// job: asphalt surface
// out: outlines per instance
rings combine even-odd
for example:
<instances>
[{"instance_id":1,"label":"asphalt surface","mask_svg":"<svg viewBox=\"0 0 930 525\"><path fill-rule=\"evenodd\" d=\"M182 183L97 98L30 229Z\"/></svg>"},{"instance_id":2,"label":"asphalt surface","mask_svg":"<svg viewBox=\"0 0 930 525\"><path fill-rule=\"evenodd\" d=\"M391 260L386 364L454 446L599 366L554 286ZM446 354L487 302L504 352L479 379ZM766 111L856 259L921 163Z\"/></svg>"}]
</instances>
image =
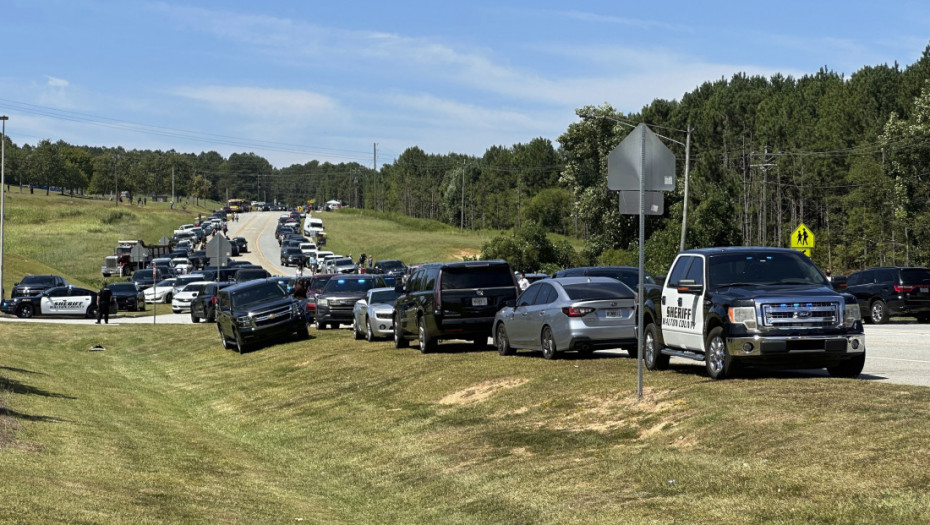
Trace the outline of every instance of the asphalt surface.
<instances>
[{"instance_id":1,"label":"asphalt surface","mask_svg":"<svg viewBox=\"0 0 930 525\"><path fill-rule=\"evenodd\" d=\"M860 379L864 380L930 387L930 324L919 324L913 321L898 321L894 320L885 325L865 325L867 355L866 364ZM240 215L240 221L228 222L228 235L246 237L250 251L238 258L260 265L274 275L294 275L297 270L279 265L279 249L274 232L280 212L253 212ZM137 317L111 316L109 325L138 324L191 324L189 313L177 314L161 313L156 316L148 315ZM0 322L83 324L94 324L94 319L36 317L31 319L19 319L12 316L0 315ZM819 377L827 375L825 370L764 372L768 374L787 375L794 377ZM697 362L674 358L671 363L698 367L703 365ZM157 309L161 312L170 312L170 305L158 304ZM148 305L149 314L153 305ZM617 354L626 356L626 351Z\"/></svg>"}]
</instances>

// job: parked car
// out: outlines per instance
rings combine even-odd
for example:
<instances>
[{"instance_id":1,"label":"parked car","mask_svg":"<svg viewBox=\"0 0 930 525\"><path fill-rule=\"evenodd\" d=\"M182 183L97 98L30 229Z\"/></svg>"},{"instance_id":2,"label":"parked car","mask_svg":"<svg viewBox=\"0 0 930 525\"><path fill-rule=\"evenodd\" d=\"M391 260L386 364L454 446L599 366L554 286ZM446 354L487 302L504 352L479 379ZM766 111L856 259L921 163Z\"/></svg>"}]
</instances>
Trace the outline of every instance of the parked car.
<instances>
[{"instance_id":1,"label":"parked car","mask_svg":"<svg viewBox=\"0 0 930 525\"><path fill-rule=\"evenodd\" d=\"M853 273L847 278L845 292L855 296L859 305L862 318L877 324L885 324L890 318L906 316L916 317L919 323L930 323L930 269L923 267L877 267Z\"/></svg>"},{"instance_id":2,"label":"parked car","mask_svg":"<svg viewBox=\"0 0 930 525\"><path fill-rule=\"evenodd\" d=\"M404 274L406 267L403 262L399 260L390 259L388 260L379 260L374 262L371 268L368 269L368 273L375 273L395 277Z\"/></svg>"},{"instance_id":3,"label":"parked car","mask_svg":"<svg viewBox=\"0 0 930 525\"><path fill-rule=\"evenodd\" d=\"M316 304L316 298L320 293L327 283L333 276L332 274L314 274L306 283L307 294L306 311L307 322L313 322L315 318Z\"/></svg>"},{"instance_id":4,"label":"parked car","mask_svg":"<svg viewBox=\"0 0 930 525\"><path fill-rule=\"evenodd\" d=\"M260 268L243 267L238 269L235 275L235 282L239 283L259 279L264 279L272 276L267 270Z\"/></svg>"},{"instance_id":5,"label":"parked car","mask_svg":"<svg viewBox=\"0 0 930 525\"><path fill-rule=\"evenodd\" d=\"M594 266L590 267L578 267L561 270L555 273L553 277L596 276L610 277L622 282L632 289L637 290L639 286L639 271L637 267L615 266ZM663 288L649 272L645 272L643 277L645 290L647 299L651 299L659 302Z\"/></svg>"},{"instance_id":6,"label":"parked car","mask_svg":"<svg viewBox=\"0 0 930 525\"><path fill-rule=\"evenodd\" d=\"M379 288L373 288L367 291L365 298L356 301L353 310L353 334L356 340L364 337L367 341L371 342L377 338L390 337L393 333L393 324L394 302L401 295L392 287L383 287Z\"/></svg>"},{"instance_id":7,"label":"parked car","mask_svg":"<svg viewBox=\"0 0 930 525\"><path fill-rule=\"evenodd\" d=\"M155 281L160 281L165 278L165 273L157 269L153 272L153 268L145 268L147 269L136 270L130 279L130 282L134 283L138 288L144 291L154 285Z\"/></svg>"},{"instance_id":8,"label":"parked car","mask_svg":"<svg viewBox=\"0 0 930 525\"><path fill-rule=\"evenodd\" d=\"M518 289L514 274L508 263L503 260L424 264L415 269L404 282L399 283L396 288L401 294L395 303L394 330L395 348L406 347L411 339L418 339L421 352L426 353L436 350L438 341L452 339L471 340L477 346L485 346L491 333L497 311L516 300Z\"/></svg>"},{"instance_id":9,"label":"parked car","mask_svg":"<svg viewBox=\"0 0 930 525\"><path fill-rule=\"evenodd\" d=\"M198 281L207 280L201 275L188 275L184 276L167 278L160 281L155 285L144 290L145 303L162 303L171 304L173 297L187 284Z\"/></svg>"},{"instance_id":10,"label":"parked car","mask_svg":"<svg viewBox=\"0 0 930 525\"><path fill-rule=\"evenodd\" d=\"M191 314L191 319L193 323L199 323L201 319L211 322L215 322L215 308L216 294L219 290L232 285L232 283L223 281L225 282L211 282L203 288L203 290L192 301L190 306Z\"/></svg>"},{"instance_id":11,"label":"parked car","mask_svg":"<svg viewBox=\"0 0 930 525\"><path fill-rule=\"evenodd\" d=\"M203 290L211 282L205 281L197 281L187 284L176 292L171 302L173 313L178 314L185 310L190 311L191 305L193 301Z\"/></svg>"},{"instance_id":12,"label":"parked car","mask_svg":"<svg viewBox=\"0 0 930 525\"><path fill-rule=\"evenodd\" d=\"M145 310L145 304L143 291L137 287L135 283L129 282L118 282L107 285L109 288L117 305L117 310L132 311L141 311Z\"/></svg>"},{"instance_id":13,"label":"parked car","mask_svg":"<svg viewBox=\"0 0 930 525\"><path fill-rule=\"evenodd\" d=\"M622 347L635 349L637 342L634 292L630 287L610 277L566 277L541 280L530 285L512 305L503 307L495 316L493 339L500 355L512 355L518 349L541 351L544 358L555 359L562 351L576 351L587 355L596 350Z\"/></svg>"},{"instance_id":14,"label":"parked car","mask_svg":"<svg viewBox=\"0 0 930 525\"><path fill-rule=\"evenodd\" d=\"M63 277L55 275L27 275L21 281L14 284L11 294L11 298L26 296L38 295L45 291L55 287L68 285Z\"/></svg>"},{"instance_id":15,"label":"parked car","mask_svg":"<svg viewBox=\"0 0 930 525\"><path fill-rule=\"evenodd\" d=\"M305 257L299 247L293 246L283 247L281 252L280 261L282 266L303 266Z\"/></svg>"},{"instance_id":16,"label":"parked car","mask_svg":"<svg viewBox=\"0 0 930 525\"><path fill-rule=\"evenodd\" d=\"M335 259L331 262L333 273L338 274L347 274L356 273L358 269L355 263L351 257L342 257Z\"/></svg>"},{"instance_id":17,"label":"parked car","mask_svg":"<svg viewBox=\"0 0 930 525\"><path fill-rule=\"evenodd\" d=\"M96 317L97 307L97 292L72 286L59 286L44 291L37 295L21 296L4 300L0 304L0 311L22 318L30 318L36 315L82 316L88 318ZM111 313L116 313L116 302L112 300L109 306Z\"/></svg>"},{"instance_id":18,"label":"parked car","mask_svg":"<svg viewBox=\"0 0 930 525\"><path fill-rule=\"evenodd\" d=\"M301 340L309 337L304 315L300 308L298 301L288 294L286 288L273 279L266 279L237 284L221 289L216 296L216 321L219 334L224 348L235 348L242 354L257 341L270 342L289 335L294 335Z\"/></svg>"},{"instance_id":19,"label":"parked car","mask_svg":"<svg viewBox=\"0 0 930 525\"><path fill-rule=\"evenodd\" d=\"M340 324L351 324L353 320L353 309L356 302L366 295L367 290L384 286L384 280L378 275L334 275L325 285L315 299L316 306L314 314L316 328L321 331L328 326L332 328L338 328Z\"/></svg>"}]
</instances>

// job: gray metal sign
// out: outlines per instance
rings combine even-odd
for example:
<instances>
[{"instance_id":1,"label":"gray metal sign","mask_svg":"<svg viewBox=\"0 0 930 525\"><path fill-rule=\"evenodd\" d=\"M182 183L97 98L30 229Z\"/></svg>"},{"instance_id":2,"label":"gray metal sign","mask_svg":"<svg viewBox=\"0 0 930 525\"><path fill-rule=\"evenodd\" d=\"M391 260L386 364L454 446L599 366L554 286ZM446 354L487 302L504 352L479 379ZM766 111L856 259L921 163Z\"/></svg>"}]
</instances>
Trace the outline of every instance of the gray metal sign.
<instances>
[{"instance_id":1,"label":"gray metal sign","mask_svg":"<svg viewBox=\"0 0 930 525\"><path fill-rule=\"evenodd\" d=\"M616 191L639 191L641 178L645 175L643 186L648 191L671 191L675 189L675 156L662 142L659 137L645 125L641 123L608 155L608 189Z\"/></svg>"},{"instance_id":2,"label":"gray metal sign","mask_svg":"<svg viewBox=\"0 0 930 525\"><path fill-rule=\"evenodd\" d=\"M130 248L130 261L136 263L143 263L148 261L149 254L147 250L137 243Z\"/></svg>"},{"instance_id":3,"label":"gray metal sign","mask_svg":"<svg viewBox=\"0 0 930 525\"><path fill-rule=\"evenodd\" d=\"M638 191L619 191L619 210L621 214L628 215L640 215L640 192ZM659 191L646 191L643 212L646 215L664 215L664 193Z\"/></svg>"},{"instance_id":4,"label":"gray metal sign","mask_svg":"<svg viewBox=\"0 0 930 525\"><path fill-rule=\"evenodd\" d=\"M206 245L206 255L211 258L211 262L218 267L225 266L231 255L231 243L224 235L215 235Z\"/></svg>"}]
</instances>

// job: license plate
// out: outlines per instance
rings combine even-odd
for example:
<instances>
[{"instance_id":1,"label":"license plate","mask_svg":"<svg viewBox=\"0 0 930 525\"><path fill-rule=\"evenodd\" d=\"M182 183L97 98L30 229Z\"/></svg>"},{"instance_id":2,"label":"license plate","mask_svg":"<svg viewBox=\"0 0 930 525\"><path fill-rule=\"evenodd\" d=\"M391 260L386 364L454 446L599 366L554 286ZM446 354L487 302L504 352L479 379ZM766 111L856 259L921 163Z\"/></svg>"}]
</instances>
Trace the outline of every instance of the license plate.
<instances>
[{"instance_id":1,"label":"license plate","mask_svg":"<svg viewBox=\"0 0 930 525\"><path fill-rule=\"evenodd\" d=\"M608 309L606 310L605 311L605 318L612 319L621 317L620 310L618 309Z\"/></svg>"},{"instance_id":2,"label":"license plate","mask_svg":"<svg viewBox=\"0 0 930 525\"><path fill-rule=\"evenodd\" d=\"M488 304L488 298L486 297L475 297L473 298L472 299L472 306L487 306Z\"/></svg>"},{"instance_id":3,"label":"license plate","mask_svg":"<svg viewBox=\"0 0 930 525\"><path fill-rule=\"evenodd\" d=\"M920 293L926 293L930 292L930 288L926 287L921 287L920 289Z\"/></svg>"}]
</instances>

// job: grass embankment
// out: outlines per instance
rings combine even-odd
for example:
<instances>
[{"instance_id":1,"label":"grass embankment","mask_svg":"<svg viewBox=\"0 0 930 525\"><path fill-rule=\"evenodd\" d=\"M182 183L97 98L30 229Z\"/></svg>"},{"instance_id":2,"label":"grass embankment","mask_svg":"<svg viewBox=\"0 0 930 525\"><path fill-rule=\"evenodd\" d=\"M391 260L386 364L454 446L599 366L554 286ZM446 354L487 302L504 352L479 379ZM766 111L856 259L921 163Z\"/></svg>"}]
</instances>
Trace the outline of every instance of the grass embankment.
<instances>
[{"instance_id":1,"label":"grass embankment","mask_svg":"<svg viewBox=\"0 0 930 525\"><path fill-rule=\"evenodd\" d=\"M646 399L635 403L636 361L622 357L546 361L528 354L504 358L491 351L472 351L471 345L442 344L440 353L423 356L413 349L397 350L389 342L355 342L346 330L314 332L314 339L263 348L242 356L221 349L213 325L85 327L0 323L0 383L8 409L0 421L0 522L179 522L442 523L914 523L930 521L927 436L930 431L930 390L861 381L776 375L712 383L696 365L646 375ZM88 351L97 342L108 348L102 352Z\"/></svg>"},{"instance_id":2,"label":"grass embankment","mask_svg":"<svg viewBox=\"0 0 930 525\"><path fill-rule=\"evenodd\" d=\"M215 202L202 202L201 207L192 204L177 205L172 211L167 203L149 202L145 207L124 203L118 206L111 201L65 196L53 193L46 197L44 191L31 194L15 187L5 194L4 289L8 297L13 284L27 274L50 273L64 276L70 283L95 289L104 281L99 269L107 256L112 254L119 239L141 239L149 244L155 244L163 236L170 237L177 226L193 220L200 213L207 214L219 204Z\"/></svg>"}]
</instances>

